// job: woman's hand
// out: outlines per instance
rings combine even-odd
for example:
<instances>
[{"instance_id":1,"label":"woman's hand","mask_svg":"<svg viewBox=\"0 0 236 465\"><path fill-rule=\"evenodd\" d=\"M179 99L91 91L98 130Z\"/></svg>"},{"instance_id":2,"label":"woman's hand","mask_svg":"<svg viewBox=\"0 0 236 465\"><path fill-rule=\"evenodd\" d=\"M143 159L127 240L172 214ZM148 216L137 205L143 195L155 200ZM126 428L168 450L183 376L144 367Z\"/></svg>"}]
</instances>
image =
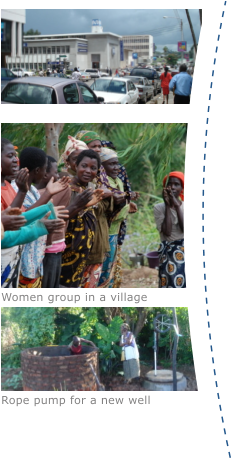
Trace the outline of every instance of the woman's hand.
<instances>
[{"instance_id":1,"label":"woman's hand","mask_svg":"<svg viewBox=\"0 0 236 465\"><path fill-rule=\"evenodd\" d=\"M137 200L140 196L141 195L137 192L132 191L130 194L130 199L133 200Z\"/></svg>"},{"instance_id":2,"label":"woman's hand","mask_svg":"<svg viewBox=\"0 0 236 465\"><path fill-rule=\"evenodd\" d=\"M103 199L103 189L97 189L92 192L92 199L86 204L86 208L97 204L97 203Z\"/></svg>"},{"instance_id":3,"label":"woman's hand","mask_svg":"<svg viewBox=\"0 0 236 465\"><path fill-rule=\"evenodd\" d=\"M70 177L66 176L63 176L62 178L55 182L53 177L51 178L46 187L46 191L52 196L62 191L67 188L70 182Z\"/></svg>"},{"instance_id":4,"label":"woman's hand","mask_svg":"<svg viewBox=\"0 0 236 465\"><path fill-rule=\"evenodd\" d=\"M163 191L163 199L166 205L170 206L170 203L169 190L170 192L169 188L164 188Z\"/></svg>"},{"instance_id":5,"label":"woman's hand","mask_svg":"<svg viewBox=\"0 0 236 465\"><path fill-rule=\"evenodd\" d=\"M113 197L113 192L105 187L105 186L103 187L102 185L103 194L102 198L105 199L109 197Z\"/></svg>"},{"instance_id":6,"label":"woman's hand","mask_svg":"<svg viewBox=\"0 0 236 465\"><path fill-rule=\"evenodd\" d=\"M113 192L114 203L118 205L124 202L125 200L125 198L126 194L124 193L120 194Z\"/></svg>"},{"instance_id":7,"label":"woman's hand","mask_svg":"<svg viewBox=\"0 0 236 465\"><path fill-rule=\"evenodd\" d=\"M10 230L14 231L19 229L25 225L26 221L25 217L21 215L21 210L18 208L14 208L8 207L7 209L1 212L1 220L5 231Z\"/></svg>"},{"instance_id":8,"label":"woman's hand","mask_svg":"<svg viewBox=\"0 0 236 465\"><path fill-rule=\"evenodd\" d=\"M54 208L56 215L58 219L68 219L69 217L69 210L66 209L65 206L59 206L55 207L54 205Z\"/></svg>"},{"instance_id":9,"label":"woman's hand","mask_svg":"<svg viewBox=\"0 0 236 465\"><path fill-rule=\"evenodd\" d=\"M27 193L29 189L28 181L29 177L29 170L26 168L22 168L18 173L15 179L16 184L20 192Z\"/></svg>"},{"instance_id":10,"label":"woman's hand","mask_svg":"<svg viewBox=\"0 0 236 465\"><path fill-rule=\"evenodd\" d=\"M50 216L51 212L48 212L40 221L43 223L50 234L55 232L59 232L61 229L65 227L65 222L61 219L49 220L48 217Z\"/></svg>"},{"instance_id":11,"label":"woman's hand","mask_svg":"<svg viewBox=\"0 0 236 465\"><path fill-rule=\"evenodd\" d=\"M134 213L138 211L137 205L133 202L130 202L130 203L129 213Z\"/></svg>"},{"instance_id":12,"label":"woman's hand","mask_svg":"<svg viewBox=\"0 0 236 465\"><path fill-rule=\"evenodd\" d=\"M84 190L80 189L83 191L77 195L75 199L76 207L82 209L86 207L87 207L87 205L92 199L94 191L90 188L88 188Z\"/></svg>"}]
</instances>

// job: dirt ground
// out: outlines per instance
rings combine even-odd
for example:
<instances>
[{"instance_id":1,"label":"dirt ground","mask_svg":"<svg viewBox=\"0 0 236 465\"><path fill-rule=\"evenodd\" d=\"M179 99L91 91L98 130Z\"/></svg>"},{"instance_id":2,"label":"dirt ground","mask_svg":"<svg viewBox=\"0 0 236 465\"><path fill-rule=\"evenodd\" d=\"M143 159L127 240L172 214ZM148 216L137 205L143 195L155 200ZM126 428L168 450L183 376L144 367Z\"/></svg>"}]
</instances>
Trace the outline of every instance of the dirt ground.
<instances>
[{"instance_id":1,"label":"dirt ground","mask_svg":"<svg viewBox=\"0 0 236 465\"><path fill-rule=\"evenodd\" d=\"M146 266L141 266L140 268L132 269L122 269L122 277L121 288L155 288L159 287L159 274L158 270L150 268Z\"/></svg>"},{"instance_id":2,"label":"dirt ground","mask_svg":"<svg viewBox=\"0 0 236 465\"><path fill-rule=\"evenodd\" d=\"M145 391L142 386L143 384L144 378L147 372L153 369L151 365L149 366L141 364L141 375L139 380L133 380L130 385L124 384L124 380L121 375L110 377L112 376L101 376L101 382L104 386L106 391ZM176 371L183 373L187 380L187 386L186 391L197 391L197 383L195 373L194 366L179 366ZM20 368L17 369L12 369L6 373L2 373L1 381L2 385L1 390L8 391L14 391L12 390L20 391L24 390L21 383L16 389L6 389L3 384L15 374L19 374Z\"/></svg>"}]
</instances>

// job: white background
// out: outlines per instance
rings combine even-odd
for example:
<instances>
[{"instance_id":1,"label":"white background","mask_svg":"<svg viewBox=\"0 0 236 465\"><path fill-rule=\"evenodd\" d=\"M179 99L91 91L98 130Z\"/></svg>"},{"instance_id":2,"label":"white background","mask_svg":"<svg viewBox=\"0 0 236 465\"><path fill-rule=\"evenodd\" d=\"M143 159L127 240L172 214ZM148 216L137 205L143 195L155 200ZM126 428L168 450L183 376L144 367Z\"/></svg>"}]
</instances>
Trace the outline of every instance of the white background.
<instances>
[{"instance_id":1,"label":"white background","mask_svg":"<svg viewBox=\"0 0 236 465\"><path fill-rule=\"evenodd\" d=\"M199 392L159 393L151 392L151 405L130 406L100 405L74 406L46 406L2 407L1 426L2 458L11 465L17 461L25 465L38 464L81 462L90 464L96 461L104 464L133 463L196 464L200 462L208 464L223 464L228 462L230 453L235 464L235 398L234 394L235 372L235 204L234 196L235 184L235 134L234 47L235 17L232 0L225 3L218 0L213 3L208 0L204 2L202 30L199 43L191 103L189 106L166 106L113 107L108 109L104 106L60 108L55 115L53 109L20 107L20 118L17 109L4 107L1 118L1 122L46 122L50 120L72 122L189 122L186 161L185 210L185 234L187 289L148 290L148 306L188 306L195 365ZM150 9L158 6L183 8L187 2L168 2L162 5L149 1ZM142 2L120 2L113 7L143 8ZM32 8L31 2L11 2L10 7ZM131 393L107 393L106 396L128 398ZM199 8L199 2L188 1L188 8ZM53 397L63 395L69 398L72 393L53 393ZM99 6L110 9L110 2L102 2ZM206 252L205 258L206 268L203 270L203 247ZM32 398L38 393L25 393L26 397ZM88 402L93 393L83 394ZM90 2L90 8L97 8L97 2ZM70 8L79 6L76 2L70 2ZM104 393L95 393L98 401ZM25 394L19 393L9 393L14 397ZM41 1L40 6L46 8L46 2ZM79 305L87 305L82 299ZM203 212L206 220L201 222ZM209 305L204 304L207 296ZM128 292L137 294L135 289ZM205 176L205 186L201 183ZM202 200L206 206L202 210ZM51 2L50 9L56 2Z\"/></svg>"}]
</instances>

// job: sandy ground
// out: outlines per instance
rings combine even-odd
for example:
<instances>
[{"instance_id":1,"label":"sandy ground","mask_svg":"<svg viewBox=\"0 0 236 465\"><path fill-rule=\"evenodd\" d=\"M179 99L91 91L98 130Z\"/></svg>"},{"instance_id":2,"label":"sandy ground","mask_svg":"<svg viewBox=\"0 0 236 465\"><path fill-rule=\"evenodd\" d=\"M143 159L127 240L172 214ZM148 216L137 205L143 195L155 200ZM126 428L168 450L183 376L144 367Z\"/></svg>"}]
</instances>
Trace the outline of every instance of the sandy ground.
<instances>
[{"instance_id":1,"label":"sandy ground","mask_svg":"<svg viewBox=\"0 0 236 465\"><path fill-rule=\"evenodd\" d=\"M141 266L140 268L134 269L122 269L122 279L121 288L155 288L159 287L159 274L158 270L150 268L146 266Z\"/></svg>"}]
</instances>

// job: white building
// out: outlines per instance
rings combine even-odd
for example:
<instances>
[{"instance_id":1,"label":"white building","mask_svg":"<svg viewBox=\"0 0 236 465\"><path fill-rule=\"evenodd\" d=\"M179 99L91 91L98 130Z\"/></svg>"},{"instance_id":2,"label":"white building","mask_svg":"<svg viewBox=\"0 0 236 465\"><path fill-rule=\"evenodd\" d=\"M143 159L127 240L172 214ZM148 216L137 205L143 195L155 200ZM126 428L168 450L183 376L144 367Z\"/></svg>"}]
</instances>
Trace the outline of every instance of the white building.
<instances>
[{"instance_id":1,"label":"white building","mask_svg":"<svg viewBox=\"0 0 236 465\"><path fill-rule=\"evenodd\" d=\"M154 43L153 36L149 35L125 35L122 39L124 43L124 48L132 48L134 52L138 54L138 61L149 62L152 60L153 54L153 49Z\"/></svg>"},{"instance_id":2,"label":"white building","mask_svg":"<svg viewBox=\"0 0 236 465\"><path fill-rule=\"evenodd\" d=\"M92 20L92 33L61 34L30 36L25 36L23 42L23 53L16 57L12 56L7 58L7 64L9 68L16 67L22 67L28 69L45 69L56 66L60 63L64 67L65 63L69 68L80 67L81 71L87 68L96 68L104 70L108 68L113 70L119 67L120 63L120 42L121 36L108 32L103 32L100 20Z\"/></svg>"},{"instance_id":3,"label":"white building","mask_svg":"<svg viewBox=\"0 0 236 465\"><path fill-rule=\"evenodd\" d=\"M22 48L23 26L25 23L25 9L2 9L1 12L1 67L6 67L6 57L12 57L16 61L17 57L19 58L22 54Z\"/></svg>"}]
</instances>

